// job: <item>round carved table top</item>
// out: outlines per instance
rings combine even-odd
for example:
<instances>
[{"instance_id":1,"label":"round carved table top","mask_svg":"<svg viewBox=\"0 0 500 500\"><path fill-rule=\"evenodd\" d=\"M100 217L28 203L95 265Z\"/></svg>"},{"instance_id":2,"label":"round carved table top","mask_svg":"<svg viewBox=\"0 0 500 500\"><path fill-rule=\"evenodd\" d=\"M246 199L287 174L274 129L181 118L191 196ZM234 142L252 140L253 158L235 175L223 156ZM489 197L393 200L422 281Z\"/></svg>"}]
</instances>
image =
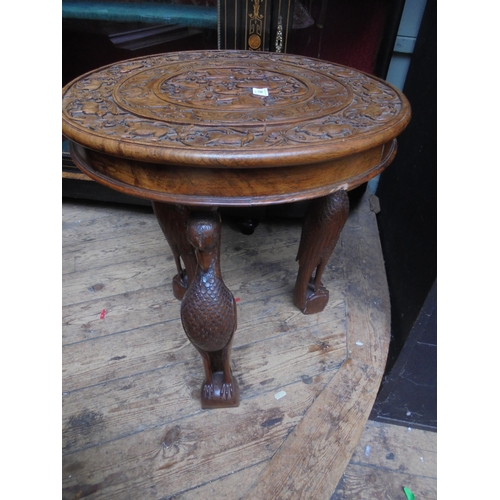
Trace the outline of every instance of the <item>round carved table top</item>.
<instances>
[{"instance_id":1,"label":"round carved table top","mask_svg":"<svg viewBox=\"0 0 500 500\"><path fill-rule=\"evenodd\" d=\"M116 63L88 73L68 84L63 90L63 133L72 143L72 155L77 165L93 178L116 189L159 201L172 201L196 204L260 204L292 201L296 198L311 198L343 187L349 189L375 175L390 162L395 152L395 137L403 131L410 119L410 106L403 94L382 80L341 65L296 55L245 51L196 51L163 54ZM296 179L289 188L281 189L273 185L283 177ZM323 181L304 182L303 178L315 177L325 170L333 170ZM211 174L223 182L221 187L205 188ZM190 190L177 184L187 182L197 184ZM238 176L240 188L232 189ZM255 188L242 188L251 181Z\"/></svg>"}]
</instances>

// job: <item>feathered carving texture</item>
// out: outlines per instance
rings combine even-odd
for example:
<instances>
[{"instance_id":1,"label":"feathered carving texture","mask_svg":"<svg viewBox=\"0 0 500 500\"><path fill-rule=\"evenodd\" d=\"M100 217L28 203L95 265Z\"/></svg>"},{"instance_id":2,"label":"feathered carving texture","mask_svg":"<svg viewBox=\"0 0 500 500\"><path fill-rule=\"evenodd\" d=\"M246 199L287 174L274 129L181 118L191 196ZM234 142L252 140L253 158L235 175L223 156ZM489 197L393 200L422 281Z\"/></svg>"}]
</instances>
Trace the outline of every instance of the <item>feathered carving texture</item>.
<instances>
[{"instance_id":1,"label":"feathered carving texture","mask_svg":"<svg viewBox=\"0 0 500 500\"><path fill-rule=\"evenodd\" d=\"M202 356L204 362L205 378L202 388L202 407L237 406L239 402L237 383L232 376L229 358L231 342L237 325L236 305L232 294L223 282L220 269L220 218L216 211L203 213L191 213L188 225L187 238L195 250L197 262L195 275L182 301L181 308L181 319L186 335Z\"/></svg>"},{"instance_id":2,"label":"feathered carving texture","mask_svg":"<svg viewBox=\"0 0 500 500\"><path fill-rule=\"evenodd\" d=\"M328 302L329 296L328 290L322 285L321 278L325 268L337 242L349 212L349 200L346 192L341 190L322 198L315 199L311 203L305 216L297 258L299 262L299 270L294 291L294 303L304 314L313 314L322 311Z\"/></svg>"},{"instance_id":3,"label":"feathered carving texture","mask_svg":"<svg viewBox=\"0 0 500 500\"><path fill-rule=\"evenodd\" d=\"M315 199L311 203L304 219L303 228L297 256L296 260L298 261L300 266L306 266L311 270L310 276L318 266L325 266L336 245L339 235L349 211L349 201L345 191L339 191L326 197Z\"/></svg>"},{"instance_id":4,"label":"feathered carving texture","mask_svg":"<svg viewBox=\"0 0 500 500\"><path fill-rule=\"evenodd\" d=\"M194 345L206 351L214 351L223 349L231 339L236 329L236 308L233 296L221 279L217 277L212 266L207 273L199 267L194 280L186 293L181 308L182 323L187 336Z\"/></svg>"}]
</instances>

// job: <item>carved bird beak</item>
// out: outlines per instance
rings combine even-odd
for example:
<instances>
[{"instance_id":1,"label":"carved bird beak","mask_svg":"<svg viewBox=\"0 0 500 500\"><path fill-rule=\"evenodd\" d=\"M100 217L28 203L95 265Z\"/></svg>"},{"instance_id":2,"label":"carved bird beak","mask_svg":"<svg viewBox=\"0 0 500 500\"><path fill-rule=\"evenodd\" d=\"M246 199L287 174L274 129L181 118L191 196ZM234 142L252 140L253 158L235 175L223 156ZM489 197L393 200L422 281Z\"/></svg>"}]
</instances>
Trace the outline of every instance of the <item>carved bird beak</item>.
<instances>
[{"instance_id":1,"label":"carved bird beak","mask_svg":"<svg viewBox=\"0 0 500 500\"><path fill-rule=\"evenodd\" d=\"M213 256L211 252L205 252L200 250L196 250L197 260L200 266L203 270L204 272L208 272L208 271L213 260Z\"/></svg>"}]
</instances>

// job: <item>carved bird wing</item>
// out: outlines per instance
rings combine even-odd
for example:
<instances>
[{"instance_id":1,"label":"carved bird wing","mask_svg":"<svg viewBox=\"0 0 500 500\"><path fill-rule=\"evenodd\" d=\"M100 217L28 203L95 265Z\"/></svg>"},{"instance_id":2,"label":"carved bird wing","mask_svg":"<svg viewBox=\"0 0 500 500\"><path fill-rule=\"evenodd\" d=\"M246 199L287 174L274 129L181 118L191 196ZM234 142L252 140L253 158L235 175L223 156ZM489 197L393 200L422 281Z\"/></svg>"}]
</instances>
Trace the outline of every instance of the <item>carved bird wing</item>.
<instances>
[{"instance_id":1,"label":"carved bird wing","mask_svg":"<svg viewBox=\"0 0 500 500\"><path fill-rule=\"evenodd\" d=\"M310 265L311 271L321 263L324 259L328 260L334 248L345 216L345 211L349 210L347 197L335 194L320 198L312 201L305 216L303 226L297 257L300 266Z\"/></svg>"},{"instance_id":2,"label":"carved bird wing","mask_svg":"<svg viewBox=\"0 0 500 500\"><path fill-rule=\"evenodd\" d=\"M181 255L192 251L191 246L186 237L187 226L189 215L189 209L183 206L170 204L162 204L159 210L157 205L155 205L155 210L158 219L168 243L172 249L174 251Z\"/></svg>"}]
</instances>

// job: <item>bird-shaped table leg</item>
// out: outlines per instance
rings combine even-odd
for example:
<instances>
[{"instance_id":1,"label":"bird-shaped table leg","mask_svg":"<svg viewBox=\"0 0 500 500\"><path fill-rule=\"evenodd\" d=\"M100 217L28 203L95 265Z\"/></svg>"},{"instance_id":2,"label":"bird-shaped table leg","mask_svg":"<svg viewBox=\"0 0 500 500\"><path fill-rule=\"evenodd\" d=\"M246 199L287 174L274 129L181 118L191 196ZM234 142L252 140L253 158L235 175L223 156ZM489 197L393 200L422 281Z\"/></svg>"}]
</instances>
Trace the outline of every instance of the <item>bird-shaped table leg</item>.
<instances>
[{"instance_id":1,"label":"bird-shaped table leg","mask_svg":"<svg viewBox=\"0 0 500 500\"><path fill-rule=\"evenodd\" d=\"M195 275L182 301L181 308L181 319L186 335L202 356L205 373L201 394L202 408L234 407L239 405L239 392L236 380L232 375L230 364L230 352L232 340L237 324L236 304L233 295L223 282L220 269L220 237L221 233L220 216L216 211L210 212L192 212L189 217L187 232L187 237L194 249L197 262Z\"/></svg>"},{"instance_id":2,"label":"bird-shaped table leg","mask_svg":"<svg viewBox=\"0 0 500 500\"><path fill-rule=\"evenodd\" d=\"M342 229L347 219L349 211L349 201L348 196L344 189L324 197L313 200L309 206L304 218L300 244L297 257L300 265L294 290L294 304L305 314L313 314L323 311L329 299L329 293L321 281L322 274L339 238Z\"/></svg>"},{"instance_id":3,"label":"bird-shaped table leg","mask_svg":"<svg viewBox=\"0 0 500 500\"><path fill-rule=\"evenodd\" d=\"M174 295L178 300L182 300L190 282L194 277L196 269L196 259L193 247L187 238L187 229L190 210L186 206L157 202L153 202L153 208L156 216L161 228L172 251L177 269L177 275L173 276L172 284ZM181 267L183 263L185 268Z\"/></svg>"}]
</instances>

